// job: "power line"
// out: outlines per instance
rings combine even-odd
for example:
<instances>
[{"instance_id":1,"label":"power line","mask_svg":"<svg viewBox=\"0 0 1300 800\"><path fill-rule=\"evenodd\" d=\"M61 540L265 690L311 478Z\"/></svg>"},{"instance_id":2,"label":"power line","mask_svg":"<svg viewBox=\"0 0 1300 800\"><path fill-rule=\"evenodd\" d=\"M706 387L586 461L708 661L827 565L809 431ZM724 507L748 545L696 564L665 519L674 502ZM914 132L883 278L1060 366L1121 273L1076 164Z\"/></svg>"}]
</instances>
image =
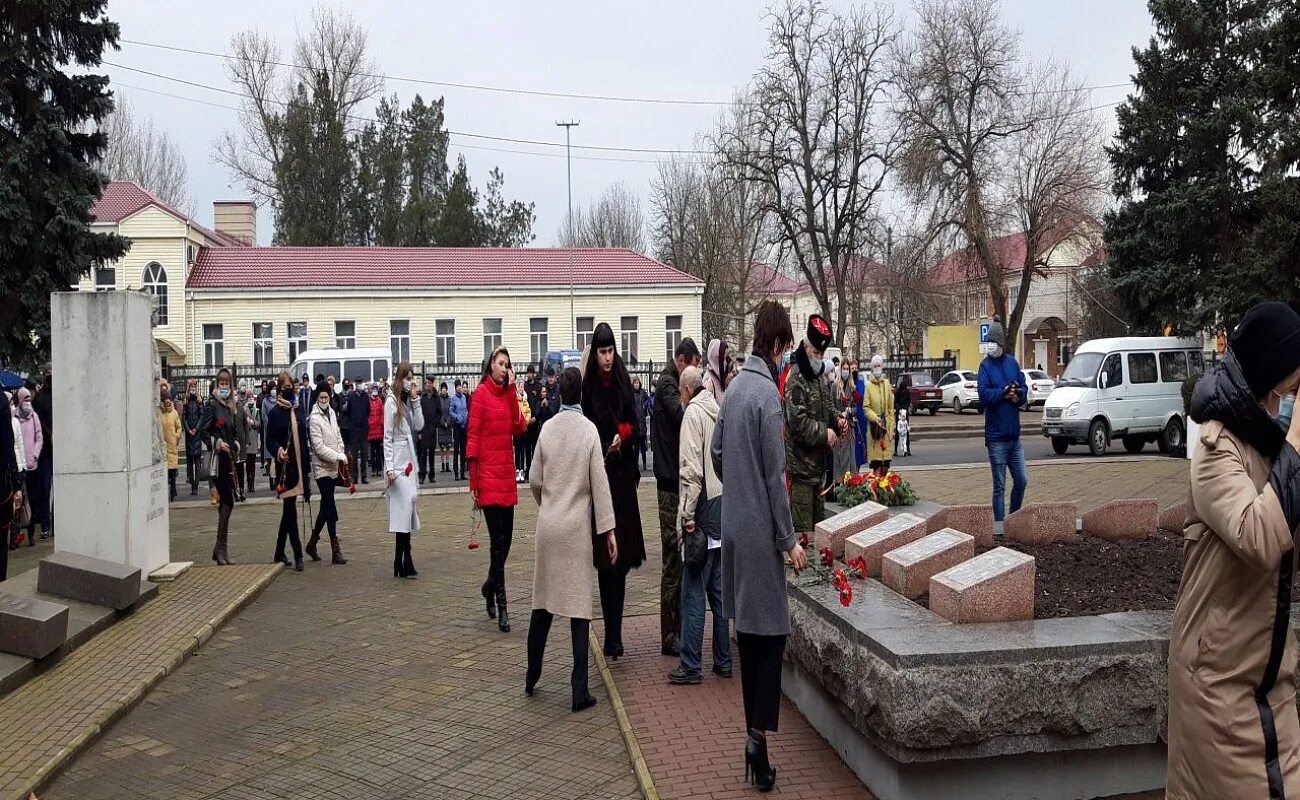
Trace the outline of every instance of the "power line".
<instances>
[{"instance_id":1,"label":"power line","mask_svg":"<svg viewBox=\"0 0 1300 800\"><path fill-rule=\"evenodd\" d=\"M660 105L706 106L722 107L733 105L736 101L641 97L538 90L400 76L388 74L359 71L358 76L425 85L498 93L607 102ZM240 60L236 56L207 50L122 38L123 43L194 55L198 55L225 60ZM1064 88L1010 92L1011 96L1025 97L1121 88L1129 86L1128 82ZM302 70L307 69L304 65L271 59L251 59L256 63ZM754 105L743 100L740 105Z\"/></svg>"},{"instance_id":2,"label":"power line","mask_svg":"<svg viewBox=\"0 0 1300 800\"><path fill-rule=\"evenodd\" d=\"M108 66L132 72L245 99L252 99L249 95L238 91L210 85L124 65L105 60L102 63ZM623 147L592 145L575 145L574 148L606 152L625 152L647 154L693 155L708 155L710 151L680 149ZM508 143L550 147L566 147L563 143L447 130L450 134L470 138ZM360 122L379 123L374 118L357 115L347 114L345 118ZM267 98L265 101L282 107L289 107L289 102Z\"/></svg>"}]
</instances>

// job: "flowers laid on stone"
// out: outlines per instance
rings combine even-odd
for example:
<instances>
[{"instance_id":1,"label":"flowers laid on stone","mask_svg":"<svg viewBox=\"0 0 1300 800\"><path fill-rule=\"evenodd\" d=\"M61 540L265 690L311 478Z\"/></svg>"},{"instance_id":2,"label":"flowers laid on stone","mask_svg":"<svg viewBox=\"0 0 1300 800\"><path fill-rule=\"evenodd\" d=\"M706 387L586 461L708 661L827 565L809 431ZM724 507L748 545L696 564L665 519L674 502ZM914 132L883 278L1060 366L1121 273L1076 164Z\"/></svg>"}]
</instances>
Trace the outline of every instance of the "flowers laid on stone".
<instances>
[{"instance_id":1,"label":"flowers laid on stone","mask_svg":"<svg viewBox=\"0 0 1300 800\"><path fill-rule=\"evenodd\" d=\"M868 501L873 501L885 506L907 506L914 505L919 501L919 496L911 484L895 472L891 471L883 476L873 473L844 473L837 491L837 500L846 507L852 507Z\"/></svg>"}]
</instances>

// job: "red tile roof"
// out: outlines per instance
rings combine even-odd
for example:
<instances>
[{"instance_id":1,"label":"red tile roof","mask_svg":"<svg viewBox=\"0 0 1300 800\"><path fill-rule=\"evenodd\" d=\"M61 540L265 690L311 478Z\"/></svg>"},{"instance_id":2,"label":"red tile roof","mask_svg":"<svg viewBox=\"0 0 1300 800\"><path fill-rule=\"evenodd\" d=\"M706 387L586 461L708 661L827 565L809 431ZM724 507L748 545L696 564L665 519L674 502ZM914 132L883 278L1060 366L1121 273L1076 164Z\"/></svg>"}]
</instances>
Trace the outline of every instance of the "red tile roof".
<instances>
[{"instance_id":1,"label":"red tile roof","mask_svg":"<svg viewBox=\"0 0 1300 800\"><path fill-rule=\"evenodd\" d=\"M698 278L625 248L477 248L401 247L273 247L214 247L202 249L186 284L191 288L418 287L491 286L558 286L570 283L570 257L572 253L572 279L576 285L684 285L701 283Z\"/></svg>"},{"instance_id":2,"label":"red tile roof","mask_svg":"<svg viewBox=\"0 0 1300 800\"><path fill-rule=\"evenodd\" d=\"M777 295L796 294L808 288L806 282L795 281L772 266L765 263L755 262L751 267L747 282L749 291L759 295L764 293Z\"/></svg>"},{"instance_id":3,"label":"red tile roof","mask_svg":"<svg viewBox=\"0 0 1300 800\"><path fill-rule=\"evenodd\" d=\"M92 204L91 213L93 221L119 223L141 210L150 206L156 207L183 222L189 223L206 237L221 246L243 246L243 243L225 234L207 228L197 223L189 216L169 205L134 181L111 181L106 186L101 196Z\"/></svg>"},{"instance_id":4,"label":"red tile roof","mask_svg":"<svg viewBox=\"0 0 1300 800\"><path fill-rule=\"evenodd\" d=\"M932 285L946 285L985 278L986 272L972 248L968 246L944 257L927 274ZM992 255L1001 265L1004 270L1017 271L1023 268L1026 254L1027 235L1022 232L991 240L989 244ZM1084 219L1071 223L1063 224L1047 232L1043 237L1040 252L1045 253L1078 233L1087 235L1086 226L1095 224ZM1105 259L1104 249L1099 244L1084 260L1083 267L1099 258Z\"/></svg>"}]
</instances>

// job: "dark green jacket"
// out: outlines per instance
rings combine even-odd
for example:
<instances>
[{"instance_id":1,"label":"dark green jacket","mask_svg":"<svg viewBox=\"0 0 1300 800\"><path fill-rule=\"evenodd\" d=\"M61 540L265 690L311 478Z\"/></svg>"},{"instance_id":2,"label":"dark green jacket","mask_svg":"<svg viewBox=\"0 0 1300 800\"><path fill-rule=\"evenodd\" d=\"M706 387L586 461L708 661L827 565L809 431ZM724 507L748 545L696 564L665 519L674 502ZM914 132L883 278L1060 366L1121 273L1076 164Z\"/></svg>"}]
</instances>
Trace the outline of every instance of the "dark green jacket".
<instances>
[{"instance_id":1,"label":"dark green jacket","mask_svg":"<svg viewBox=\"0 0 1300 800\"><path fill-rule=\"evenodd\" d=\"M836 412L828 381L824 373L815 373L802 344L796 349L785 385L784 406L786 429L787 468L791 482L822 484L827 467L827 431L836 427Z\"/></svg>"}]
</instances>

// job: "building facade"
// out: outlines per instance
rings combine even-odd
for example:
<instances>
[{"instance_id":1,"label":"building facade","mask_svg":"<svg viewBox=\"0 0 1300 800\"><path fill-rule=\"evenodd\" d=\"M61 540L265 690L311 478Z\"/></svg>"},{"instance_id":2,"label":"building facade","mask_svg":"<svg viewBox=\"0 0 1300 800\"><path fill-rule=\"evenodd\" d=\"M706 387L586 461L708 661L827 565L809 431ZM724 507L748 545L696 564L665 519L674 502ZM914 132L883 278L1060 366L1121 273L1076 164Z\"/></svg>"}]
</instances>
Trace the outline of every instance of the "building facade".
<instances>
[{"instance_id":1,"label":"building facade","mask_svg":"<svg viewBox=\"0 0 1300 800\"><path fill-rule=\"evenodd\" d=\"M597 323L609 322L620 342L620 351L630 363L663 362L684 336L701 338L703 285L699 279L630 250L609 248L254 247L255 237L255 210L251 204L221 203L216 208L217 230L208 230L131 183L114 182L93 209L96 229L110 229L132 240L132 249L117 264L81 281L82 290L139 290L154 293L157 312L155 339L163 366L286 366L307 349L389 347L394 359L431 364L471 364L480 362L497 346L506 345L517 364L539 362L547 351L585 348Z\"/></svg>"}]
</instances>

